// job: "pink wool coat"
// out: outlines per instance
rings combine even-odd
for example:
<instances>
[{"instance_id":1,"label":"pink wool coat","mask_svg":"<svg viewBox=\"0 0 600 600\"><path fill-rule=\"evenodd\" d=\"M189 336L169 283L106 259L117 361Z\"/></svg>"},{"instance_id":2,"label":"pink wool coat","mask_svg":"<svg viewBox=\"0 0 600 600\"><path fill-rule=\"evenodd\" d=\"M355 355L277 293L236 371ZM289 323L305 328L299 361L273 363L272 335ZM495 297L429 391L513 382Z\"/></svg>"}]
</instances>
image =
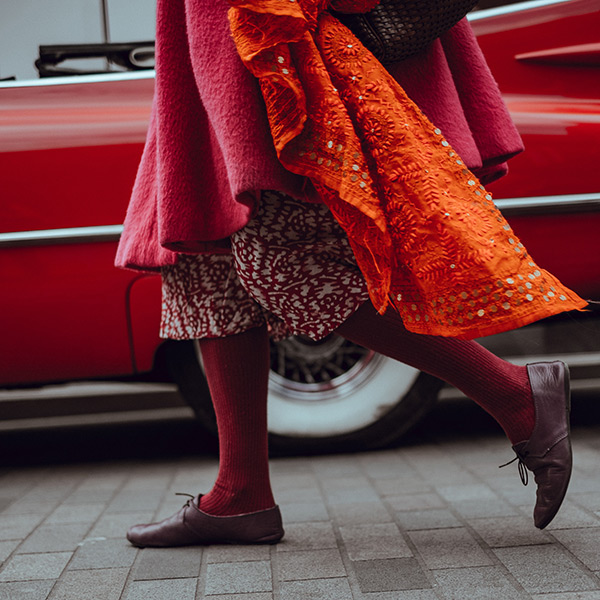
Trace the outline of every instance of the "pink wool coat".
<instances>
[{"instance_id":1,"label":"pink wool coat","mask_svg":"<svg viewBox=\"0 0 600 600\"><path fill-rule=\"evenodd\" d=\"M303 199L304 179L285 170L278 161L269 130L261 94L256 81L239 59L229 32L227 0L159 0L157 9L156 78L154 103L147 139L126 217L116 259L118 267L152 271L176 262L178 253L227 252L229 235L245 226L254 213L258 189L272 189ZM464 161L485 184L506 173L505 160L522 150L521 140L512 122L467 21L463 20L430 47L428 52L388 68L392 74L433 123L438 126Z\"/></svg>"}]
</instances>

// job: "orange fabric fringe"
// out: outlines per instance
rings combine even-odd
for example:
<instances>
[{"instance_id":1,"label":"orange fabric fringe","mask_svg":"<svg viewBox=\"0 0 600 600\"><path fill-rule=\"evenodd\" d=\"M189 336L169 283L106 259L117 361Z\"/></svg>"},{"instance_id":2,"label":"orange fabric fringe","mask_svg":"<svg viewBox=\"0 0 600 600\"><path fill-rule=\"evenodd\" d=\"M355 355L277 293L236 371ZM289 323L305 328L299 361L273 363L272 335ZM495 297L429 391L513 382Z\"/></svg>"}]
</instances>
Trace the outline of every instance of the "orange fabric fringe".
<instances>
[{"instance_id":1,"label":"orange fabric fringe","mask_svg":"<svg viewBox=\"0 0 600 600\"><path fill-rule=\"evenodd\" d=\"M231 0L229 15L234 42L245 65L258 78L266 104L273 139L280 160L287 169L311 179L313 200L325 202L347 234L375 307L383 313L390 303L398 310L407 328L413 332L469 339L515 328L562 311L584 308L587 303L534 263L486 191L435 126L431 124L385 69L348 29L326 11L327 7L346 12L365 12L379 0Z\"/></svg>"}]
</instances>

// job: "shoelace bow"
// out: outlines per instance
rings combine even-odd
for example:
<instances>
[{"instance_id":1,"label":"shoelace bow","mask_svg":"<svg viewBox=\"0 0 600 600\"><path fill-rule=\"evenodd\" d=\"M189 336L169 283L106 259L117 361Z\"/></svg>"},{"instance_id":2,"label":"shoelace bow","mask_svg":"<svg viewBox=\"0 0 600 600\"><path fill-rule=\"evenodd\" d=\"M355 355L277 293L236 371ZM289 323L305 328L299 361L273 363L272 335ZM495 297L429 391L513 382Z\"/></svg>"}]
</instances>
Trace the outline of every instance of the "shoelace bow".
<instances>
[{"instance_id":1,"label":"shoelace bow","mask_svg":"<svg viewBox=\"0 0 600 600\"><path fill-rule=\"evenodd\" d=\"M499 468L505 467L517 461L518 461L518 470L521 481L525 487L528 483L529 478L528 471L520 455L518 455L510 461L504 464L499 466Z\"/></svg>"}]
</instances>

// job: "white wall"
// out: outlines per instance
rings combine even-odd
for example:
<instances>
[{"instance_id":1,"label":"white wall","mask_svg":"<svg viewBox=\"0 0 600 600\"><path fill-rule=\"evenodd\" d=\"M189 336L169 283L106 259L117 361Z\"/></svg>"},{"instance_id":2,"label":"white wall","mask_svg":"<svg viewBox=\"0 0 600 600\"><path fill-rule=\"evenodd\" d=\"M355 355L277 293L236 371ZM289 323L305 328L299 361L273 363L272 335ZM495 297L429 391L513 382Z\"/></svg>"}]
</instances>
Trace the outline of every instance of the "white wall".
<instances>
[{"instance_id":1,"label":"white wall","mask_svg":"<svg viewBox=\"0 0 600 600\"><path fill-rule=\"evenodd\" d=\"M45 44L95 43L104 42L103 2L108 10L109 41L142 41L154 39L155 16L155 0L0 0L0 79L15 75L19 79L38 78L34 63L39 54L37 46Z\"/></svg>"},{"instance_id":2,"label":"white wall","mask_svg":"<svg viewBox=\"0 0 600 600\"><path fill-rule=\"evenodd\" d=\"M106 0L108 9L109 19L109 27L110 41L115 42L146 41L155 39L155 0Z\"/></svg>"}]
</instances>

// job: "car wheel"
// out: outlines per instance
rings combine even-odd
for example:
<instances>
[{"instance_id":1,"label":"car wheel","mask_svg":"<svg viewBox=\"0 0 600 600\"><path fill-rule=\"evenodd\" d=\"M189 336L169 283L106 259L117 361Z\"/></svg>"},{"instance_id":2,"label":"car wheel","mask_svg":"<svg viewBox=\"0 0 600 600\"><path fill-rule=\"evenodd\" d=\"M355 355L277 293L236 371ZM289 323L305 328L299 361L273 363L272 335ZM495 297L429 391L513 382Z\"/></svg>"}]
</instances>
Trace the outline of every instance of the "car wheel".
<instances>
[{"instance_id":1,"label":"car wheel","mask_svg":"<svg viewBox=\"0 0 600 600\"><path fill-rule=\"evenodd\" d=\"M397 441L429 412L435 403L442 384L440 380L332 334L317 342L301 336L296 336L271 344L271 367L268 404L270 443L273 450L283 452L324 452L381 448ZM197 417L207 429L216 434L216 422L202 366L197 342L172 342L167 353L172 374L184 399L193 409Z\"/></svg>"}]
</instances>

